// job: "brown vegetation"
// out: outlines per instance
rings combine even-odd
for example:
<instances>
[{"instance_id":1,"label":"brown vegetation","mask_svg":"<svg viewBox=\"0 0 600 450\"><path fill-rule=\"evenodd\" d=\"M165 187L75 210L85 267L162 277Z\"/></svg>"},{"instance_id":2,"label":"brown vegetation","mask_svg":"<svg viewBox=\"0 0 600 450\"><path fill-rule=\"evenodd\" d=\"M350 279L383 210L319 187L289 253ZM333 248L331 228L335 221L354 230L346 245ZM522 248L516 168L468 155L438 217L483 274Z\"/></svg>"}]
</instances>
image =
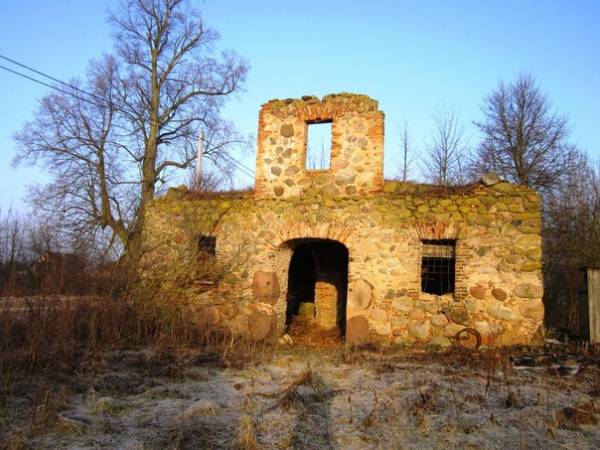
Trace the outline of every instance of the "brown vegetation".
<instances>
[{"instance_id":1,"label":"brown vegetation","mask_svg":"<svg viewBox=\"0 0 600 450\"><path fill-rule=\"evenodd\" d=\"M188 316L139 309L135 301L93 299L61 302L57 299L28 304L20 311L5 309L0 316L0 378L1 382L0 427L3 448L55 447L90 444L111 447L127 444L145 448L303 448L352 447L359 442L391 448L404 447L415 441L426 447L449 441L460 447L497 436L514 446L523 439L531 445L567 444L575 439L592 445L599 442L590 428L597 422L599 353L591 347L576 353L566 347L491 349L469 352L453 350L438 352L369 346L361 348L295 345L280 347L249 342L196 325ZM522 414L528 415L527 424L518 424ZM412 429L410 435L397 430Z\"/></svg>"}]
</instances>

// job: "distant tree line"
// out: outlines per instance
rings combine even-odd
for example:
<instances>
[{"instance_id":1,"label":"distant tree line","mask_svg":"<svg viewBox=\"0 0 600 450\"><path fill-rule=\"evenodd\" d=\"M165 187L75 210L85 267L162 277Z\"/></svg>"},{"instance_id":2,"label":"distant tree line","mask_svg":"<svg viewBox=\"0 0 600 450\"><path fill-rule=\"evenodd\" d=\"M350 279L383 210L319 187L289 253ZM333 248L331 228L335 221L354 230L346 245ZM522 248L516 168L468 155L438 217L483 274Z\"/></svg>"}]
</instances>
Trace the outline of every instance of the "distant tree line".
<instances>
[{"instance_id":1,"label":"distant tree line","mask_svg":"<svg viewBox=\"0 0 600 450\"><path fill-rule=\"evenodd\" d=\"M61 238L60 228L52 224L37 220L26 220L10 209L6 211L0 211L0 296L52 295L56 294L75 295L104 293L110 289L110 280L114 266L112 257L99 247L94 247L92 243L85 241L74 243Z\"/></svg>"}]
</instances>

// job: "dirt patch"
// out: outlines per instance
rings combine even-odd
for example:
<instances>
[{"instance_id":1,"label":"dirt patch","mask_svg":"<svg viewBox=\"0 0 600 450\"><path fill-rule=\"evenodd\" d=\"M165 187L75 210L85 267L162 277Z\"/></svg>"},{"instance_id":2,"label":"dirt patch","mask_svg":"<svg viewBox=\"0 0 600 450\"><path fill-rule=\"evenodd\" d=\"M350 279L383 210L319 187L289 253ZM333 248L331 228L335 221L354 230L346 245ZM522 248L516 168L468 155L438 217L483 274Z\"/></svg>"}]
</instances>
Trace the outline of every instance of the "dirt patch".
<instances>
[{"instance_id":1,"label":"dirt patch","mask_svg":"<svg viewBox=\"0 0 600 450\"><path fill-rule=\"evenodd\" d=\"M320 326L316 319L304 316L293 316L290 324L288 327L287 332L292 338L295 345L306 346L317 348L333 348L338 347L343 343L338 329L325 329Z\"/></svg>"}]
</instances>

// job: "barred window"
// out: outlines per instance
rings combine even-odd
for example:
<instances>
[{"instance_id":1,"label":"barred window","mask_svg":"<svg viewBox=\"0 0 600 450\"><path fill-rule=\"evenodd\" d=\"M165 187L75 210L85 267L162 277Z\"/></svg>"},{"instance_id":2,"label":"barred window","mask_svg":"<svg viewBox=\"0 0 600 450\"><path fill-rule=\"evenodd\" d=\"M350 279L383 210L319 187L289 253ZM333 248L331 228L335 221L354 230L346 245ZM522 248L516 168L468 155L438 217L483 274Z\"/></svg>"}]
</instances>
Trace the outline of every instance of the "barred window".
<instances>
[{"instance_id":1,"label":"barred window","mask_svg":"<svg viewBox=\"0 0 600 450\"><path fill-rule=\"evenodd\" d=\"M440 295L454 292L455 282L455 240L422 240L421 280L421 288L422 292Z\"/></svg>"}]
</instances>

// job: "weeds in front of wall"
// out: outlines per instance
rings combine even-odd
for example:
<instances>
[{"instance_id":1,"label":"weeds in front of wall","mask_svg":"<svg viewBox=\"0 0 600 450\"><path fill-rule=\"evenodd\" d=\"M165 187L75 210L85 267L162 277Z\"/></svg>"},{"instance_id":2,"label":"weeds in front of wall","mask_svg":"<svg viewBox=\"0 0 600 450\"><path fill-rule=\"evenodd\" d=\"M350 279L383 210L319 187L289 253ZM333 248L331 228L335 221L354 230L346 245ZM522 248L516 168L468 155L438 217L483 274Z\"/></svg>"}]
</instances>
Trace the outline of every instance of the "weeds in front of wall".
<instances>
[{"instance_id":1,"label":"weeds in front of wall","mask_svg":"<svg viewBox=\"0 0 600 450\"><path fill-rule=\"evenodd\" d=\"M73 374L93 365L83 363L101 359L107 352L146 348L153 350L149 357L140 362L150 374L182 379L187 365L210 362L223 367L242 368L251 361L266 354L270 348L269 344L252 342L199 322L183 311L177 314L167 314L159 310L152 311L146 304L141 312L139 305L124 300L95 298L66 303L55 299L47 302L26 303L17 311L6 308L0 312L0 398L0 406L5 406L10 397L15 380L19 380L19 374Z\"/></svg>"}]
</instances>

